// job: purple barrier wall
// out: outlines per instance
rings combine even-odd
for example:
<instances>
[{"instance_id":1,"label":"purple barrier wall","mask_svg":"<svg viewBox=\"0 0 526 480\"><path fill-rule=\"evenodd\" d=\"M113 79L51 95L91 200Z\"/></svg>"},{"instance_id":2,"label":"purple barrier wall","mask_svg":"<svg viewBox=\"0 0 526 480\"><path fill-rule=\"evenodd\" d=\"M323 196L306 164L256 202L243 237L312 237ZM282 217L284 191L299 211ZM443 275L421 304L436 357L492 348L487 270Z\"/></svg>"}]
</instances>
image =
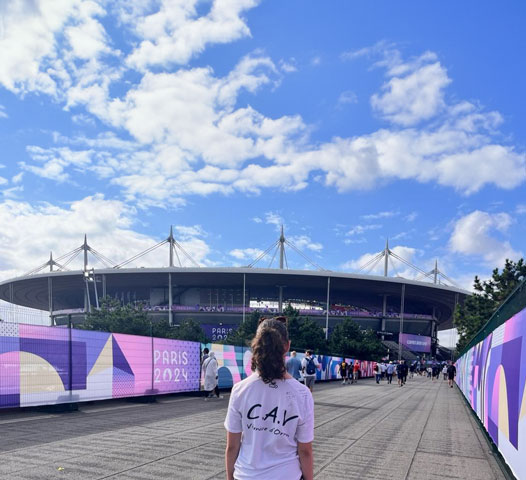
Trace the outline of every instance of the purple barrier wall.
<instances>
[{"instance_id":1,"label":"purple barrier wall","mask_svg":"<svg viewBox=\"0 0 526 480\"><path fill-rule=\"evenodd\" d=\"M229 345L213 344L202 345L194 342L53 327L38 326L1 322L0 327L0 408L21 407L87 401L200 390L200 352L206 346L215 352L219 367L219 388L228 388L250 375L251 352L248 348ZM339 379L338 366L342 357L318 355L317 359L322 368L317 372L317 380ZM373 362L360 361L361 377L373 376ZM347 358L347 363L354 363L354 359ZM298 356L301 360L305 355L298 352Z\"/></svg>"},{"instance_id":2,"label":"purple barrier wall","mask_svg":"<svg viewBox=\"0 0 526 480\"><path fill-rule=\"evenodd\" d=\"M200 343L110 333L19 324L0 323L0 407L18 407L95 400L152 394L199 390L200 356Z\"/></svg>"},{"instance_id":3,"label":"purple barrier wall","mask_svg":"<svg viewBox=\"0 0 526 480\"><path fill-rule=\"evenodd\" d=\"M457 383L459 387L517 478L526 478L526 309L524 309L492 332L489 336L472 348L457 361Z\"/></svg>"}]
</instances>

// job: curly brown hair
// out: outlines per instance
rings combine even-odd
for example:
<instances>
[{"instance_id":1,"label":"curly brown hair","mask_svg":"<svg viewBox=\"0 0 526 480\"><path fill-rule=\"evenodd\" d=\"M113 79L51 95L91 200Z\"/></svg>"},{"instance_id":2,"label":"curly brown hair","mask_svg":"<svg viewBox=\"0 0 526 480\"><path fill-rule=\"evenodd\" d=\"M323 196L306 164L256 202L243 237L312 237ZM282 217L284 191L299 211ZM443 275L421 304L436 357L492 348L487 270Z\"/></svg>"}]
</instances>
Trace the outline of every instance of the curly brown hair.
<instances>
[{"instance_id":1,"label":"curly brown hair","mask_svg":"<svg viewBox=\"0 0 526 480\"><path fill-rule=\"evenodd\" d=\"M285 323L274 318L270 318L262 321L258 327L256 334L251 344L252 352L253 353L251 363L252 371L257 369L262 380L266 383L271 383L276 379L281 379L286 375L286 370L284 360L284 355L287 351L289 339L287 329Z\"/></svg>"}]
</instances>

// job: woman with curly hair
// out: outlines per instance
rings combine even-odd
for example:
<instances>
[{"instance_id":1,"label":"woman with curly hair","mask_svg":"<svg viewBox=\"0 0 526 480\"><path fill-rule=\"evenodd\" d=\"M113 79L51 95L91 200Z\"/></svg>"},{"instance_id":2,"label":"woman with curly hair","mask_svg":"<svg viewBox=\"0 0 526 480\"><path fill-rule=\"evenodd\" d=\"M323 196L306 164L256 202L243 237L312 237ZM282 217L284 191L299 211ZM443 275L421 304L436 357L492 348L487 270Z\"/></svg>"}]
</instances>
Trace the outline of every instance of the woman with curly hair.
<instances>
[{"instance_id":1,"label":"woman with curly hair","mask_svg":"<svg viewBox=\"0 0 526 480\"><path fill-rule=\"evenodd\" d=\"M227 444L225 456L227 480L243 480L247 479L276 480L282 479L293 480L313 480L313 457L312 446L314 426L313 398L309 390L287 373L285 366L285 356L290 347L285 316L261 320L252 343L252 369L254 373L234 386L231 393L225 425L227 432Z\"/></svg>"}]
</instances>

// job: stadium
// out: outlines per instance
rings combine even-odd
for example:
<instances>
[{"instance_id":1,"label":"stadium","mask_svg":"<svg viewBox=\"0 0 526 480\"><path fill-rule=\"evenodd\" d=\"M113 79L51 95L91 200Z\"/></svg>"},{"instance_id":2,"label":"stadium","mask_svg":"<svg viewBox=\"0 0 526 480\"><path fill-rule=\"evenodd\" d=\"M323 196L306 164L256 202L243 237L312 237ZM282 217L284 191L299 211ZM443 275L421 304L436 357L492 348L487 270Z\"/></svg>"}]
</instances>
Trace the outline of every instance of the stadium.
<instances>
[{"instance_id":1,"label":"stadium","mask_svg":"<svg viewBox=\"0 0 526 480\"><path fill-rule=\"evenodd\" d=\"M311 262L318 270L291 270L286 267L286 247L297 250L283 235L251 264L244 267L199 267L177 242L171 232L167 239L128 260L117 265L88 245L86 237L82 246L55 260L50 256L50 260L26 275L0 283L0 299L13 305L49 312L50 325L62 325L72 319L74 323L82 320L86 314L99 306L100 299L107 296L117 299L123 304L130 303L140 304L147 309L151 318L168 318L171 324L177 324L184 319L192 318L200 323L208 337L213 341L221 340L255 310L267 315L279 313L289 304L298 310L302 316L311 318L324 327L327 338L335 326L345 318L352 318L364 329L373 329L390 346L395 349L400 333L429 339L427 349L412 348L408 350L428 352L437 346L437 331L451 328L455 306L464 301L469 292L441 282L440 277L447 278L436 268L430 272L421 271L424 280L388 276L389 264L393 257L408 264L389 249L388 245L370 261L366 267L383 262L385 276L327 271ZM169 244L169 266L156 268L126 267L131 263L165 244ZM279 268L255 268L255 263L266 255L270 255L274 249L273 259L279 254ZM67 266L80 254L84 257L83 267L77 270L68 270ZM103 266L97 269L88 267L88 254L96 258ZM182 266L181 257L186 257L194 266ZM174 265L176 258L180 266Z\"/></svg>"}]
</instances>

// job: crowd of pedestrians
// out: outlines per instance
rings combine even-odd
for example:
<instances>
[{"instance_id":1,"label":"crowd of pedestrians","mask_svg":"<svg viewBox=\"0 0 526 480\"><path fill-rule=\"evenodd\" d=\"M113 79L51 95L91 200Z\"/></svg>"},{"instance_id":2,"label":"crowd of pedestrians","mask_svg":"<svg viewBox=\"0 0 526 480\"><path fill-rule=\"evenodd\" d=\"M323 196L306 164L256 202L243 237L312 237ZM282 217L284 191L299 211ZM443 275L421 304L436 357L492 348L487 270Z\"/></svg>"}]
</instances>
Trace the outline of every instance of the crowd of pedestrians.
<instances>
[{"instance_id":1,"label":"crowd of pedestrians","mask_svg":"<svg viewBox=\"0 0 526 480\"><path fill-rule=\"evenodd\" d=\"M453 362L445 362L439 363L435 361L430 364L416 361L408 364L403 360L398 361L380 362L376 364L374 368L376 383L380 384L382 380L386 380L388 385L392 383L393 375L396 374L398 381L398 386L403 387L406 383L408 377L412 379L415 375L426 376L433 381L438 381L442 372L444 382L448 380L448 384L452 389L456 372L456 368Z\"/></svg>"}]
</instances>

